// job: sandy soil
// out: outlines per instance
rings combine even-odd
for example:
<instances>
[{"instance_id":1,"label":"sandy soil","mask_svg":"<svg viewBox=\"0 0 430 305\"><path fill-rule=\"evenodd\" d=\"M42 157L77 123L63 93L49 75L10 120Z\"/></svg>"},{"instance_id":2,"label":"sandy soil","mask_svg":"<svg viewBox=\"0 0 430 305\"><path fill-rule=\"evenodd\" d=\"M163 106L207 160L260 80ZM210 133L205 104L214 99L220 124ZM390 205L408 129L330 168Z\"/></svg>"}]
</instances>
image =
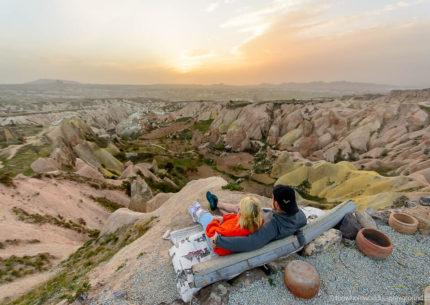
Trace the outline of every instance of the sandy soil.
<instances>
[{"instance_id":1,"label":"sandy soil","mask_svg":"<svg viewBox=\"0 0 430 305\"><path fill-rule=\"evenodd\" d=\"M88 236L75 231L48 224L32 224L19 221L12 211L13 207L21 208L30 213L38 213L44 215L61 216L66 220L71 220L78 222L79 217L85 221L87 227L91 229L101 229L110 213L97 203L90 199L89 196L100 197L106 195L108 199L115 195L120 197L127 196L119 191L107 191L93 189L89 186L70 181L47 179L41 180L22 176L14 180L17 188L8 188L0 183L0 242L7 240L18 240L16 245L6 245L4 249L0 249L0 257L4 258L14 255L20 256L33 255L44 252L48 252L55 256L54 265L65 259L87 240ZM0 286L0 300L5 297L15 296L28 290L41 282L41 274L35 274L11 283ZM38 240L38 243L30 243L29 240ZM17 285L24 289L16 289ZM22 282L26 285L16 284Z\"/></svg>"}]
</instances>

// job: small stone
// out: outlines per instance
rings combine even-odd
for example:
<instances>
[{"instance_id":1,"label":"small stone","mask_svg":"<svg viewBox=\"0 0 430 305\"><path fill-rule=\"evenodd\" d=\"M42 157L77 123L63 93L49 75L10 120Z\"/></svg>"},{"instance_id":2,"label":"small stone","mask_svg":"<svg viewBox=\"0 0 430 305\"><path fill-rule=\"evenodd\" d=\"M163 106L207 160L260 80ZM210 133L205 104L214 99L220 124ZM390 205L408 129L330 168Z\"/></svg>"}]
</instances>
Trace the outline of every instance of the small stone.
<instances>
[{"instance_id":1,"label":"small stone","mask_svg":"<svg viewBox=\"0 0 430 305\"><path fill-rule=\"evenodd\" d=\"M315 254L320 253L329 248L340 243L342 239L342 235L340 231L335 229L330 229L304 247L303 254L307 256L309 256Z\"/></svg>"},{"instance_id":2,"label":"small stone","mask_svg":"<svg viewBox=\"0 0 430 305\"><path fill-rule=\"evenodd\" d=\"M226 293L227 295L228 290L224 285L220 284L217 286L217 287L219 291L221 296L225 295Z\"/></svg>"},{"instance_id":3,"label":"small stone","mask_svg":"<svg viewBox=\"0 0 430 305\"><path fill-rule=\"evenodd\" d=\"M209 299L211 301L215 303L216 304L221 304L222 300L221 296L220 296L213 292L211 292Z\"/></svg>"},{"instance_id":4,"label":"small stone","mask_svg":"<svg viewBox=\"0 0 430 305\"><path fill-rule=\"evenodd\" d=\"M364 228L368 228L377 229L377 225L376 223L370 215L366 212L360 212L356 211L355 214L356 218L360 225Z\"/></svg>"},{"instance_id":5,"label":"small stone","mask_svg":"<svg viewBox=\"0 0 430 305\"><path fill-rule=\"evenodd\" d=\"M426 196L428 197L421 197L420 200L420 204L424 206L430 206L430 196Z\"/></svg>"},{"instance_id":6,"label":"small stone","mask_svg":"<svg viewBox=\"0 0 430 305\"><path fill-rule=\"evenodd\" d=\"M115 291L114 293L113 291L113 296L116 298L123 298L125 297L127 293L124 291Z\"/></svg>"}]
</instances>

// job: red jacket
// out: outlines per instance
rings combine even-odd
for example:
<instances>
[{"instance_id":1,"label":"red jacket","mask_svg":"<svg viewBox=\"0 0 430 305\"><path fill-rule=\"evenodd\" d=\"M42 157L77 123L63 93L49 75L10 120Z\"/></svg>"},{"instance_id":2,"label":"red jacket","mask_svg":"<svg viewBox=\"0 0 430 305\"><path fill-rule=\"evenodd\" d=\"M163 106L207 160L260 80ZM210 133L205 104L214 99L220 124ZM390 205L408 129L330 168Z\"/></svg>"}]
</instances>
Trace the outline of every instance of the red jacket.
<instances>
[{"instance_id":1,"label":"red jacket","mask_svg":"<svg viewBox=\"0 0 430 305\"><path fill-rule=\"evenodd\" d=\"M216 232L220 235L229 237L236 236L244 236L248 235L252 233L250 230L246 229L240 227L239 222L239 214L227 214L223 216L223 222L221 223L215 219L211 221L208 225L206 229L206 235L210 238L214 236ZM231 251L219 247L215 247L214 252L221 256L231 254Z\"/></svg>"}]
</instances>

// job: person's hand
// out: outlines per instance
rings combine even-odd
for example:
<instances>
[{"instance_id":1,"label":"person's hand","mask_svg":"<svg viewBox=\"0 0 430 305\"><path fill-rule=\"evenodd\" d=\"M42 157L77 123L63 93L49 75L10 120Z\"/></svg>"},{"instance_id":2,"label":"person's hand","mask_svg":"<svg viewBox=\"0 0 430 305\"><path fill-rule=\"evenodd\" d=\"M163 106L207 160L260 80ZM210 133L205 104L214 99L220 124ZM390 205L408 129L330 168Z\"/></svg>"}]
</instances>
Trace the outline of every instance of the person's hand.
<instances>
[{"instance_id":1,"label":"person's hand","mask_svg":"<svg viewBox=\"0 0 430 305\"><path fill-rule=\"evenodd\" d=\"M212 249L213 249L217 246L216 244L216 240L218 236L218 233L215 233L213 237L210 238L211 244Z\"/></svg>"}]
</instances>

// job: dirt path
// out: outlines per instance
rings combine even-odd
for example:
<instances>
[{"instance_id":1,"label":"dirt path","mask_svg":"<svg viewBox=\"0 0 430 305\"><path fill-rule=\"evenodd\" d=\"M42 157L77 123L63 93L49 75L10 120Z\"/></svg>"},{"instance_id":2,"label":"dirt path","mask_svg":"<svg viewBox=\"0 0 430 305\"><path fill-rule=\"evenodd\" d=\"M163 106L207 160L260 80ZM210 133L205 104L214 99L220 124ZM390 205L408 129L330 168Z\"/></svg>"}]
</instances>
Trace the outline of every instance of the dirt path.
<instances>
[{"instance_id":1,"label":"dirt path","mask_svg":"<svg viewBox=\"0 0 430 305\"><path fill-rule=\"evenodd\" d=\"M15 157L15 156L20 149L28 145L32 145L37 144L39 143L42 136L45 131L44 129L37 134L33 136L26 137L23 144L11 145L1 150L0 151L0 155L4 156L7 160L10 160ZM0 162L0 164L0 169L2 166Z\"/></svg>"}]
</instances>

